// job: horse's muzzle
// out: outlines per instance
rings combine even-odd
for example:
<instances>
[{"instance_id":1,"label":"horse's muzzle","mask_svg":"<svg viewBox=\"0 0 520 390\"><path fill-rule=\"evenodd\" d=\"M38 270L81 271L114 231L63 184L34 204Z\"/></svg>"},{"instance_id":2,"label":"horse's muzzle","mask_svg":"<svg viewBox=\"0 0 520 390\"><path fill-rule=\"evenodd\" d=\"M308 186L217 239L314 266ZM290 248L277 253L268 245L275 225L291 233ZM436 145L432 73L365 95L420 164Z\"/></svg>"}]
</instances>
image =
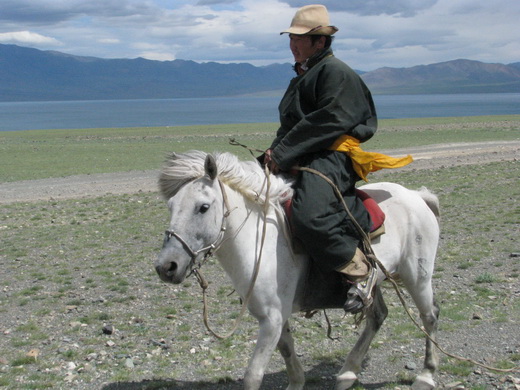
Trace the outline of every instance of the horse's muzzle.
<instances>
[{"instance_id":1,"label":"horse's muzzle","mask_svg":"<svg viewBox=\"0 0 520 390\"><path fill-rule=\"evenodd\" d=\"M182 282L182 277L180 281L177 271L178 267L177 262L167 262L161 263L156 265L155 268L161 280L170 283L174 283L176 284Z\"/></svg>"}]
</instances>

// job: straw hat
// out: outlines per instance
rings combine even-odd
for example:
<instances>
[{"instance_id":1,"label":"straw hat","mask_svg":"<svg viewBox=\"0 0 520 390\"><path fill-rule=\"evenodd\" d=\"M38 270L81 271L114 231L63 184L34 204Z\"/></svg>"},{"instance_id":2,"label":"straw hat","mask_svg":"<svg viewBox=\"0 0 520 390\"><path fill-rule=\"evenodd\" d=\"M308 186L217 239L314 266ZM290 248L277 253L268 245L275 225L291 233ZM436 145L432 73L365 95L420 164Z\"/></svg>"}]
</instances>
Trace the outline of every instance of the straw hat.
<instances>
[{"instance_id":1,"label":"straw hat","mask_svg":"<svg viewBox=\"0 0 520 390\"><path fill-rule=\"evenodd\" d=\"M337 27L330 25L330 22L328 12L325 6L321 5L308 5L299 9L292 20L290 28L280 33L281 34L288 33L300 35L332 35L339 30Z\"/></svg>"}]
</instances>

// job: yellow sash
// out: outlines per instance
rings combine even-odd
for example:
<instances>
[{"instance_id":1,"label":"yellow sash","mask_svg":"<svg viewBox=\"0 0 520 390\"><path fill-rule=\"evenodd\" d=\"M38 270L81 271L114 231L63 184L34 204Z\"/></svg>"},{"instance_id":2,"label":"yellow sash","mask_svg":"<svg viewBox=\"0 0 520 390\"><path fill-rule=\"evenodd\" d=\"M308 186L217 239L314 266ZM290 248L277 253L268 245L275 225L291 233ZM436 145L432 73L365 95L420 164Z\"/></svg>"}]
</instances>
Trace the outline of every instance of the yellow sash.
<instances>
[{"instance_id":1,"label":"yellow sash","mask_svg":"<svg viewBox=\"0 0 520 390\"><path fill-rule=\"evenodd\" d=\"M379 153L363 151L360 147L360 142L356 138L346 135L345 135L338 138L335 143L328 149L347 153L350 156L353 163L353 167L359 177L368 182L367 177L368 173L377 171L384 168L398 168L407 165L413 161L411 154L405 157L397 158L392 157Z\"/></svg>"}]
</instances>

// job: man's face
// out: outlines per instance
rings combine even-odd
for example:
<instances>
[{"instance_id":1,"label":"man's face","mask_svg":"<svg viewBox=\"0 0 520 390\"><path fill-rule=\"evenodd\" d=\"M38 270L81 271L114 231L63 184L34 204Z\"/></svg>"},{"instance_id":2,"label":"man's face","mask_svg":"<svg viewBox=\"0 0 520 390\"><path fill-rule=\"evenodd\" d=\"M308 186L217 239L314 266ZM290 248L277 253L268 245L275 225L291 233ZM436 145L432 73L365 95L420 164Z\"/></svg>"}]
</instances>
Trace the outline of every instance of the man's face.
<instances>
[{"instance_id":1,"label":"man's face","mask_svg":"<svg viewBox=\"0 0 520 390\"><path fill-rule=\"evenodd\" d=\"M290 48L294 57L295 62L304 63L307 59L313 55L318 51L324 48L324 38L319 39L313 44L310 36L290 34L289 36L290 40Z\"/></svg>"}]
</instances>

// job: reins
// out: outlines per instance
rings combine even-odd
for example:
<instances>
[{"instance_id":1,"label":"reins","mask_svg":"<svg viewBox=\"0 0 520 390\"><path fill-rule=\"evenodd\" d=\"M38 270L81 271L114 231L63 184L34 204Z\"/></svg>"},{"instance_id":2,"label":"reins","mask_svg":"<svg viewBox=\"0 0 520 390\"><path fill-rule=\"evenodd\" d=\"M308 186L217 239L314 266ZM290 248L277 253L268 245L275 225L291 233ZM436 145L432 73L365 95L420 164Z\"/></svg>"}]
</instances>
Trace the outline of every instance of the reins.
<instances>
[{"instance_id":1,"label":"reins","mask_svg":"<svg viewBox=\"0 0 520 390\"><path fill-rule=\"evenodd\" d=\"M200 267L193 269L192 271L195 275L202 289L203 299L203 321L206 328L213 336L219 339L225 339L230 337L234 334L240 323L250 301L259 272L262 257L266 234L267 224L267 215L269 207L269 196L270 186L269 173L266 167L265 173L266 181L266 195L263 207L263 222L262 233L258 255L256 259L249 287L247 292L242 302L240 313L236 319L232 328L228 333L221 335L212 329L209 323L209 312L206 291L209 285L208 283L200 271ZM225 205L229 216L229 207L225 190L223 184L219 181L224 200ZM222 241L219 246L207 252L205 256L218 250L224 241ZM240 227L241 230L247 219L244 222ZM227 216L223 217L224 222Z\"/></svg>"}]
</instances>

